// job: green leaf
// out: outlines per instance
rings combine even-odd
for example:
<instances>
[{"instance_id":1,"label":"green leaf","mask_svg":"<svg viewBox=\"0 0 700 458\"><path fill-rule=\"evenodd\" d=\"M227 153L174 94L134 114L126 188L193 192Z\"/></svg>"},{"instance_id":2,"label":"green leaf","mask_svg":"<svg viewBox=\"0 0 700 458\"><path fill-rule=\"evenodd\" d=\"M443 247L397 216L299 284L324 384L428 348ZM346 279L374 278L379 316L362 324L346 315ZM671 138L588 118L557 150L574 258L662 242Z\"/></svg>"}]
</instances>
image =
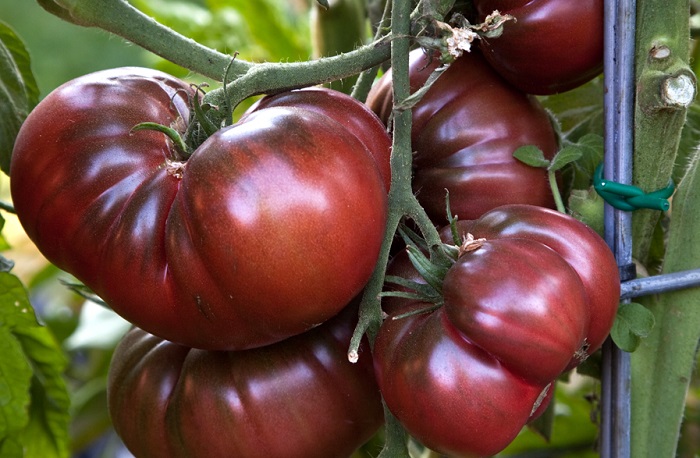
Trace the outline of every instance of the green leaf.
<instances>
[{"instance_id":1,"label":"green leaf","mask_svg":"<svg viewBox=\"0 0 700 458\"><path fill-rule=\"evenodd\" d=\"M39 325L31 305L27 297L26 291L20 280L16 277L8 273L0 273L0 327L6 327L12 330L23 327L31 327Z\"/></svg>"},{"instance_id":2,"label":"green leaf","mask_svg":"<svg viewBox=\"0 0 700 458\"><path fill-rule=\"evenodd\" d=\"M68 429L70 400L65 382L62 376L67 362L57 343L46 327L19 328L17 335L24 351L31 362L34 373L31 386L31 398L30 421L20 436L25 448L25 456L58 457L68 457Z\"/></svg>"},{"instance_id":3,"label":"green leaf","mask_svg":"<svg viewBox=\"0 0 700 458\"><path fill-rule=\"evenodd\" d=\"M18 456L34 456L63 458L68 456L69 395L62 375L67 363L63 353L48 329L38 323L24 287L18 278L6 272L0 272L0 370L0 444L1 456L14 456L16 444L21 444L24 453Z\"/></svg>"},{"instance_id":4,"label":"green leaf","mask_svg":"<svg viewBox=\"0 0 700 458\"><path fill-rule=\"evenodd\" d=\"M548 168L550 165L550 161L546 159L541 149L533 145L526 145L518 148L513 154L514 157L524 163L530 166L540 168Z\"/></svg>"},{"instance_id":5,"label":"green leaf","mask_svg":"<svg viewBox=\"0 0 700 458\"><path fill-rule=\"evenodd\" d=\"M572 189L587 189L592 185L594 173L597 166L603 161L604 147L604 141L603 137L597 134L586 134L578 139L577 143L569 144L581 152L581 156L573 162L573 166L566 170L565 172L570 174L568 179Z\"/></svg>"},{"instance_id":6,"label":"green leaf","mask_svg":"<svg viewBox=\"0 0 700 458\"><path fill-rule=\"evenodd\" d=\"M13 438L26 427L29 421L29 416L27 410L30 403L29 388L32 375L31 367L25 357L20 343L12 334L8 327L0 326L0 351L3 355L0 359L0 442L9 438Z\"/></svg>"},{"instance_id":7,"label":"green leaf","mask_svg":"<svg viewBox=\"0 0 700 458\"><path fill-rule=\"evenodd\" d=\"M619 306L616 318L611 331L611 336L616 345L626 352L633 352L640 345L641 339L647 337L653 328L655 323L654 316L652 312L642 305L637 303L624 303Z\"/></svg>"},{"instance_id":8,"label":"green leaf","mask_svg":"<svg viewBox=\"0 0 700 458\"><path fill-rule=\"evenodd\" d=\"M5 22L0 22L0 117L1 121L0 126L0 169L9 174L10 159L16 136L23 121L34 106L38 103L39 95L38 87L31 71L29 55L23 43L11 28Z\"/></svg>"},{"instance_id":9,"label":"green leaf","mask_svg":"<svg viewBox=\"0 0 700 458\"><path fill-rule=\"evenodd\" d=\"M21 444L12 438L9 438L4 440L0 440L0 456L7 458L23 458L24 454L23 449Z\"/></svg>"},{"instance_id":10,"label":"green leaf","mask_svg":"<svg viewBox=\"0 0 700 458\"><path fill-rule=\"evenodd\" d=\"M574 145L570 145L563 148L556 154L548 168L549 171L554 172L560 170L567 165L579 159L583 156L583 151L578 146Z\"/></svg>"}]
</instances>

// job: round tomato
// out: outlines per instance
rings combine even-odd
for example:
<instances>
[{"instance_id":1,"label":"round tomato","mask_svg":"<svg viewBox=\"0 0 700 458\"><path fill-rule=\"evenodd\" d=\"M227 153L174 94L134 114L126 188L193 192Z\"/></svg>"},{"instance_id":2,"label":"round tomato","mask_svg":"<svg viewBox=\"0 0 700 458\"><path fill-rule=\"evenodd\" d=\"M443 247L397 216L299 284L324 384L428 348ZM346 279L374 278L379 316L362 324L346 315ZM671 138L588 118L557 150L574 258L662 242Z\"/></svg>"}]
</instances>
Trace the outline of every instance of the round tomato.
<instances>
[{"instance_id":1,"label":"round tomato","mask_svg":"<svg viewBox=\"0 0 700 458\"><path fill-rule=\"evenodd\" d=\"M221 350L243 349L269 344L309 329L337 314L362 289L374 267L382 241L387 209L386 186L390 141L379 119L360 103L330 91L298 91L287 96L291 106L261 107L236 124L219 130L198 147L186 161L165 134L152 130L132 130L138 123L152 122L185 131L190 118L189 103L194 91L185 83L160 72L137 68L122 68L90 74L67 83L48 95L27 118L16 141L11 166L11 191L17 214L29 237L49 260L82 281L127 320L157 336L192 347ZM305 109L308 99L324 97L345 102L327 104L321 109ZM357 125L376 136L370 144L355 131Z\"/></svg>"},{"instance_id":2,"label":"round tomato","mask_svg":"<svg viewBox=\"0 0 700 458\"><path fill-rule=\"evenodd\" d=\"M542 95L567 91L583 84L599 74L603 68L603 0L473 0L481 21L495 10L513 16L515 20L504 23L502 36L492 38L484 37L480 40L480 46L490 64L506 79L515 86L528 93Z\"/></svg>"},{"instance_id":3,"label":"round tomato","mask_svg":"<svg viewBox=\"0 0 700 458\"><path fill-rule=\"evenodd\" d=\"M110 370L108 384L109 409L115 429L131 452L138 457L237 458L346 458L373 435L383 422L383 407L372 369L372 359L368 353L355 364L349 362L346 355L357 314L357 308L350 307L337 317L310 331L269 346L235 352L216 352L193 349L164 341L137 328L131 330L116 349Z\"/></svg>"},{"instance_id":4,"label":"round tomato","mask_svg":"<svg viewBox=\"0 0 700 458\"><path fill-rule=\"evenodd\" d=\"M382 325L375 343L375 374L387 406L413 436L430 448L447 455L493 455L507 446L527 422L539 415L550 400L554 381L562 372L574 367L599 347L611 328L619 299L620 287L616 261L604 241L592 230L574 218L545 208L528 205L507 205L488 212L477 220L458 222L457 231L465 241L470 233L475 241L463 244L455 263L448 269L441 287L442 302L439 307L423 300L387 297L382 306L389 316ZM404 250L393 259L387 274L426 284L411 265ZM451 231L446 227L441 234L447 243L451 242Z\"/></svg>"},{"instance_id":5,"label":"round tomato","mask_svg":"<svg viewBox=\"0 0 700 458\"><path fill-rule=\"evenodd\" d=\"M545 170L526 165L513 157L514 150L523 145L537 145L550 160L557 151L557 139L548 115L536 99L515 89L494 72L477 51L458 58L438 79L413 109L412 147L415 152L413 165L415 170L413 186L419 200L433 221L441 225L446 222L446 190L448 190L452 212L464 219L474 219L490 209L509 203L522 203L551 207L555 205ZM383 121L388 122L392 108L391 71L382 77L369 94L367 103ZM410 54L410 82L412 92L421 87L439 64L437 59L430 60L418 49Z\"/></svg>"}]
</instances>

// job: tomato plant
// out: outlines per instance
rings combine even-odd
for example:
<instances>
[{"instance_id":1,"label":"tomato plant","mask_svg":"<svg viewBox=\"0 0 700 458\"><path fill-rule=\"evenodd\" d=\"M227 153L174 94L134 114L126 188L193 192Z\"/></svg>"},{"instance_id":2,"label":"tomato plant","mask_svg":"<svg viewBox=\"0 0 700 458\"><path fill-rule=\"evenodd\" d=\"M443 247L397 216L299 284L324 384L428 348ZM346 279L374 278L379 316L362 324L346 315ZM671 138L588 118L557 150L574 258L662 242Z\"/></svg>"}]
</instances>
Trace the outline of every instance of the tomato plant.
<instances>
[{"instance_id":1,"label":"tomato plant","mask_svg":"<svg viewBox=\"0 0 700 458\"><path fill-rule=\"evenodd\" d=\"M190 117L189 103L194 91L185 83L164 74L146 69L124 68L95 73L70 81L46 97L25 121L17 139L11 164L12 194L20 221L33 241L51 262L76 276L128 320L157 336L193 347L209 349L239 349L268 344L304 331L334 316L364 286L374 267L383 235L386 215L386 190L379 168L387 175L389 140L376 116L359 103L342 94L321 90L290 94L291 106L260 107L235 125L216 131L186 159L163 132L132 129L140 123L150 122L185 130ZM333 99L321 108L302 108L323 97Z\"/></svg>"},{"instance_id":2,"label":"tomato plant","mask_svg":"<svg viewBox=\"0 0 700 458\"><path fill-rule=\"evenodd\" d=\"M375 368L379 385L388 407L410 433L427 446L442 453L459 455L493 455L510 443L529 419L541 411L540 404L548 398L550 385L562 372L576 366L599 347L612 326L619 296L619 279L616 262L603 240L587 226L564 214L540 207L525 205L508 205L489 211L476 221L463 221L454 229L466 242L461 246L456 261L447 271L439 288L438 308L423 298L390 297L383 306L390 316L381 326L375 345ZM425 285L403 251L390 266L388 273ZM444 239L451 240L453 231L447 227L443 233Z\"/></svg>"},{"instance_id":3,"label":"tomato plant","mask_svg":"<svg viewBox=\"0 0 700 458\"><path fill-rule=\"evenodd\" d=\"M122 373L134 396L112 384L118 430L140 456L168 430L184 454L195 441L213 412L231 414L232 382L252 376L289 340L303 350L286 361L308 355L306 336L325 332L332 301L339 307L364 284L357 325L348 346L349 371L367 373L368 351L356 355L365 334L376 339L385 396L414 438L389 414L385 430L370 441L382 455L400 458L435 456L423 444L460 455L465 450L492 453L530 424L499 456L598 453L603 457L648 458L692 454L695 449L692 382L700 327L699 289L671 290L694 286L700 253L697 249L699 110L694 102L700 49L694 41L700 6L686 0L605 2L605 77L568 92L600 72L602 2L527 0L316 1L242 0L230 2L135 0L3 0L11 5L0 14L0 169L9 176L15 142L23 173L13 176L0 199L0 250L0 273L0 379L1 457L107 456L110 452L86 450L87 444L115 444L106 407L107 362L123 332L90 317L90 307L58 281L75 282L36 253L27 263L25 234L16 223L8 188L19 190L15 204L28 233L57 266L77 274L92 288L70 285L98 303L90 288L130 313L128 319L193 338L209 348L248 348L234 352L197 350L134 330L120 348L111 373ZM556 397L550 376L574 366L601 344L612 318L604 296L618 294L616 269L584 264L600 247L552 216L515 223L497 205L526 201L543 207L556 171L563 186L557 208L581 218L578 208L592 208L621 264L623 298L640 297L620 307L611 339L599 361L557 380ZM275 431L291 445L283 452L346 454L362 440L348 430L363 401L319 413L305 401L296 424L278 432L274 425L288 418L273 398L264 398L278 409L247 439ZM425 281L400 254L387 273L413 280L419 296L382 290L397 232L422 244L440 274ZM590 177L604 158L607 189L634 190L629 209L648 198L663 205L671 175L676 185L670 211L612 209L590 200L602 182ZM256 238L243 236L237 206L239 175L247 178L248 196L264 198L263 187L285 201L256 226ZM364 100L378 72L391 67L380 100L392 138L390 166L385 127L358 103L330 92L298 89L339 83L358 100ZM269 174L252 166L310 164L312 157L293 154L302 146L324 144L328 154L303 148L324 163L299 191L299 174ZM204 393L170 410L159 432L151 432L160 389L170 378L181 377L172 393ZM132 69L128 83L118 69L68 85L33 108L58 83L100 69L127 65L150 66L208 87L205 93L162 73ZM487 239L462 250L444 245L460 238L434 228L445 221L445 187L451 191L459 234L468 230ZM417 44L429 55L464 54L429 87L437 59L418 70L408 55ZM310 399L287 376L290 365L269 369L290 385L274 387L286 407ZM293 366L310 375L319 363L347 363L344 352L333 348ZM354 17L310 25L310 8L330 13L342 3L356 7ZM302 197L330 204L317 219L287 203ZM199 440L203 452L238 455L236 445L217 443L220 435ZM383 233L377 236L367 208L372 201L388 208ZM529 179L509 181L514 149L527 144L516 156L529 165ZM233 375L204 370L209 361L247 360ZM494 23L480 24L493 7L512 16L498 38ZM550 283L568 285L567 294L545 287L534 269L553 272ZM288 428L318 436L311 452ZM143 342L153 345L153 357L125 356ZM272 310L253 293L290 301ZM161 357L187 372L150 369ZM538 316L534 303L552 303L558 313ZM268 96L232 126L255 96ZM341 195L313 193L332 182ZM259 441L249 453L275 454ZM332 45L352 35L353 50ZM68 109L51 108L61 98L74 104ZM137 381L154 387L146 394L138 394ZM249 315L239 314L233 303L249 305ZM502 308L483 298L509 298ZM557 406L533 422L551 400ZM129 50L116 61L110 49ZM348 372L334 383L343 391ZM352 458L371 453L365 444ZM191 119L195 100L203 110ZM498 325L497 338L483 328ZM230 282L242 273L246 285ZM450 15L459 10L471 23ZM641 278L630 280L634 264ZM29 27L11 31L20 20ZM262 157L262 145L275 151ZM327 387L312 385L321 396Z\"/></svg>"},{"instance_id":4,"label":"tomato plant","mask_svg":"<svg viewBox=\"0 0 700 458\"><path fill-rule=\"evenodd\" d=\"M493 71L477 51L459 58L445 70L413 109L412 147L415 151L413 187L420 202L433 220L443 225L446 221L445 190L449 190L452 212L463 219L474 219L490 209L509 203L523 203L550 207L555 205L545 171L527 166L514 158L513 153L519 146L536 144L550 159L557 150L557 140L547 114L536 100L512 87ZM391 75L391 70L372 88L367 103L385 122L389 121L392 106ZM440 64L437 58L430 60L418 49L410 54L410 83L413 91L421 87Z\"/></svg>"},{"instance_id":5,"label":"tomato plant","mask_svg":"<svg viewBox=\"0 0 700 458\"><path fill-rule=\"evenodd\" d=\"M528 93L542 95L563 92L579 86L601 73L603 65L603 0L580 0L576 1L560 0L475 0L474 5L481 21L496 10L503 14L510 15L515 19L504 23L502 35L495 37L483 36L479 44L486 58L496 71L515 86Z\"/></svg>"},{"instance_id":6,"label":"tomato plant","mask_svg":"<svg viewBox=\"0 0 700 458\"><path fill-rule=\"evenodd\" d=\"M139 457L287 457L346 458L372 436L382 423L383 414L379 392L374 377L371 357L364 358L357 364L350 363L345 356L357 312L356 307L349 307L337 317L310 331L266 347L232 352L216 352L193 349L164 341L137 328L131 330L116 349L109 374L108 394L110 413L116 429L132 453Z\"/></svg>"}]
</instances>

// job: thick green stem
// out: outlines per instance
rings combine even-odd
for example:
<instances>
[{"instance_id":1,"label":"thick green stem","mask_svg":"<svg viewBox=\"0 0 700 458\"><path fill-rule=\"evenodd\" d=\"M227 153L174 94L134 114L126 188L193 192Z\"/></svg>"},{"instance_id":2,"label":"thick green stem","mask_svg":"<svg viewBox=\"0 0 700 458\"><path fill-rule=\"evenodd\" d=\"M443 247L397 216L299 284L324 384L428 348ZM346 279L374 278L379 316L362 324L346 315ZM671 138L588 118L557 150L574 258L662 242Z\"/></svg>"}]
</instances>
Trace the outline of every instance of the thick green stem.
<instances>
[{"instance_id":1,"label":"thick green stem","mask_svg":"<svg viewBox=\"0 0 700 458\"><path fill-rule=\"evenodd\" d=\"M407 0L394 0L392 10L392 34L395 38L391 42L391 57L393 97L394 104L392 152L391 157L391 185L389 193L388 221L380 257L372 278L366 287L360 309L360 319L349 349L349 360L356 360L360 340L366 332L372 343L382 320L379 295L382 290L391 245L399 223L404 216L408 216L416 222L431 249L432 254L442 255L439 234L413 193L412 186L412 150L411 143L412 113L410 109L400 107L405 106L404 101L410 96L409 73L409 64L411 17L411 2Z\"/></svg>"},{"instance_id":2,"label":"thick green stem","mask_svg":"<svg viewBox=\"0 0 700 458\"><path fill-rule=\"evenodd\" d=\"M367 333L372 344L382 320L381 306L379 295L383 288L385 272L394 235L402 218L405 213L403 199L407 192L412 197L411 180L412 173L411 132L412 112L408 110L395 114L394 121L391 161L391 182L389 197L388 219L380 257L370 282L366 285L360 309L359 322L352 339L349 352L349 358L352 362L357 359L357 350L362 336ZM393 71L394 106L409 95L408 72L408 57L410 45L410 0L395 0L392 7L392 33L398 37L391 42L391 65L396 67Z\"/></svg>"},{"instance_id":3,"label":"thick green stem","mask_svg":"<svg viewBox=\"0 0 700 458\"><path fill-rule=\"evenodd\" d=\"M635 137L633 182L647 193L665 187L672 174L682 127L685 122L687 107L695 96L695 77L689 66L689 0L638 0L636 45L637 49L636 62L637 96L635 112ZM647 259L654 229L660 215L659 211L639 210L633 215L633 256L644 263Z\"/></svg>"},{"instance_id":4,"label":"thick green stem","mask_svg":"<svg viewBox=\"0 0 700 458\"><path fill-rule=\"evenodd\" d=\"M387 60L390 55L390 41L388 37L386 39L363 46L353 51L338 55L305 62L275 63L263 63L255 64L245 73L227 85L226 91L222 88L209 92L205 98L205 102L218 106L229 103L231 107L237 106L240 102L253 95L272 93L324 83L355 75L366 69L373 67Z\"/></svg>"},{"instance_id":5,"label":"thick green stem","mask_svg":"<svg viewBox=\"0 0 700 458\"><path fill-rule=\"evenodd\" d=\"M700 338L700 287L644 298L644 302L654 312L656 324L652 332L632 355L632 413L631 456L640 458L675 457L688 386L694 370L698 342ZM681 182L673 202L673 214L670 225L667 251L664 259L663 274L698 268L700 264L700 246L697 242L697 232L700 225L700 157L696 154L688 172Z\"/></svg>"},{"instance_id":6,"label":"thick green stem","mask_svg":"<svg viewBox=\"0 0 700 458\"><path fill-rule=\"evenodd\" d=\"M97 27L115 34L176 64L221 82L228 67L228 81L233 81L226 92L233 100L228 101L230 106L235 106L241 101L253 95L275 92L333 81L355 75L366 69L373 67L389 59L390 49L387 39L372 43L341 55L304 62L278 63L253 63L224 54L202 45L158 23L123 0L38 0L44 8L62 18L83 26ZM216 90L208 94L207 102L220 107L226 102L224 90Z\"/></svg>"},{"instance_id":7,"label":"thick green stem","mask_svg":"<svg viewBox=\"0 0 700 458\"><path fill-rule=\"evenodd\" d=\"M648 192L665 187L672 173L687 109L695 95L695 77L689 67L689 0L638 0L636 73L637 91L635 119L634 184ZM694 366L696 350L700 336L700 289L694 288L640 299L655 314L656 326L631 357L632 374L631 401L631 456L640 458L675 457L686 394ZM700 222L700 170L697 156L673 198L672 215L662 273L671 273L700 266L700 248L694 239ZM660 213L652 210L638 210L633 215L633 255L642 262L646 261L654 232Z\"/></svg>"}]
</instances>

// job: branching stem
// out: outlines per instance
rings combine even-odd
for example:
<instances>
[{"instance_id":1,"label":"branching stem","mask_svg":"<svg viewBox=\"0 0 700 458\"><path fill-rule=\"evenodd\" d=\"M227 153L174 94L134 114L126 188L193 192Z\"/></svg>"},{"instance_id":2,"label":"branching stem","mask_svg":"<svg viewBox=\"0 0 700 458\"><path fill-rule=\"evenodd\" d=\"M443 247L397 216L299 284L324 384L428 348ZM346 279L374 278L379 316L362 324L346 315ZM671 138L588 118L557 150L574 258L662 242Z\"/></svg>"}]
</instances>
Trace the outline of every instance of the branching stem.
<instances>
[{"instance_id":1,"label":"branching stem","mask_svg":"<svg viewBox=\"0 0 700 458\"><path fill-rule=\"evenodd\" d=\"M357 358L359 345L362 337L367 334L372 344L382 321L380 297L384 282L385 272L393 239L401 220L405 217L411 218L418 226L431 250L431 254L441 253L441 241L437 231L413 193L411 184L412 174L412 149L411 144L412 110L400 108L410 95L409 76L409 54L411 42L409 35L410 30L411 2L407 0L394 0L392 11L392 34L395 38L391 41L391 58L394 110L393 117L393 137L391 161L392 176L389 197L389 215L380 257L372 277L366 288L360 308L359 322L352 339L349 351L349 359L354 362Z\"/></svg>"}]
</instances>

